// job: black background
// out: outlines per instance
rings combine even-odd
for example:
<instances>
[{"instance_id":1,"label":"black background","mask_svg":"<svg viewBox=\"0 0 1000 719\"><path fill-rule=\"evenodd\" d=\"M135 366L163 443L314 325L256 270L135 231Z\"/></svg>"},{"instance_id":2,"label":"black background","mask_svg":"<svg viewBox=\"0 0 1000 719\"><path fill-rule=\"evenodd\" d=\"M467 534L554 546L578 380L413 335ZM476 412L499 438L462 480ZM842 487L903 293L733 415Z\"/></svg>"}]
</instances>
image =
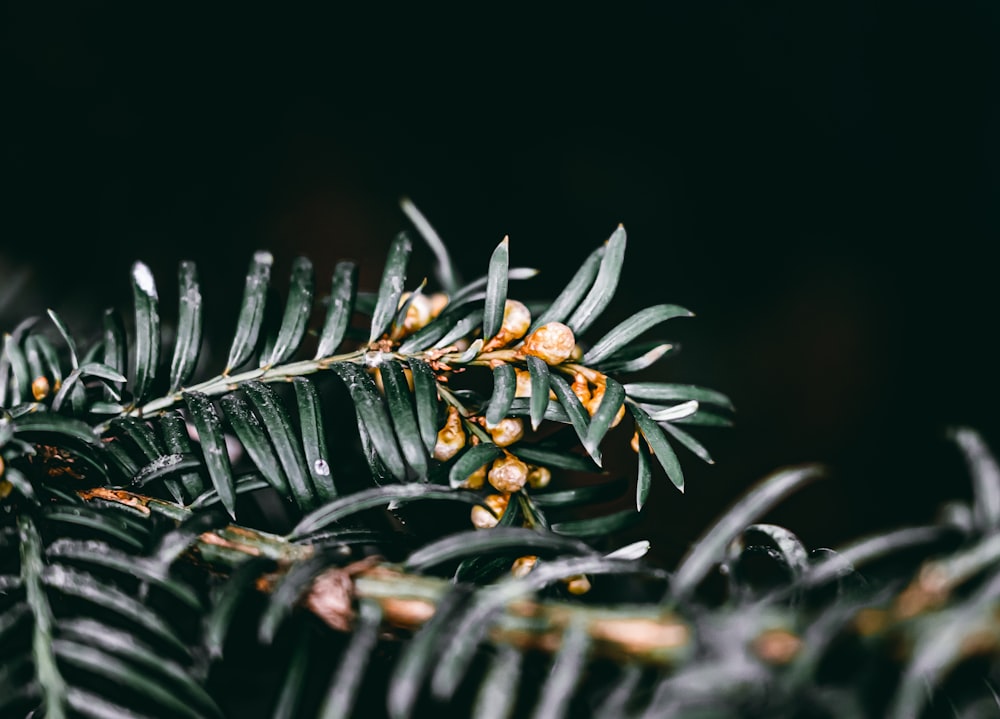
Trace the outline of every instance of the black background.
<instances>
[{"instance_id":1,"label":"black background","mask_svg":"<svg viewBox=\"0 0 1000 719\"><path fill-rule=\"evenodd\" d=\"M950 424L972 424L998 448L994 242L998 236L998 8L992 2L666 2L589 12L576 4L544 12L506 4L437 11L370 4L366 11L226 8L212 4L156 10L143 3L6 3L2 28L0 279L9 286L23 280L19 301L2 310L5 330L28 308L58 307L81 333L93 328L102 306L128 300L128 266L141 257L154 268L168 309L176 261L191 257L201 268L211 328L221 337L232 330L244 270L254 248L271 249L281 278L297 253L314 259L322 287L338 258L359 259L364 287L375 288L387 244L407 224L397 200L408 194L439 229L467 279L482 273L494 244L509 233L513 264L539 267L544 279L525 286L526 297L554 296L587 253L623 222L630 236L621 294L593 334L649 304L674 301L699 315L665 330L685 348L648 378L703 383L729 393L738 407L737 428L700 433L719 461L713 468L689 460L686 495L658 481L636 535L655 539L658 556L670 562L740 490L779 466L809 460L831 465L832 479L803 492L774 514L812 546L831 545L862 532L930 518L942 499L968 495L959 454L942 439ZM430 266L426 252L416 258L411 280Z\"/></svg>"}]
</instances>

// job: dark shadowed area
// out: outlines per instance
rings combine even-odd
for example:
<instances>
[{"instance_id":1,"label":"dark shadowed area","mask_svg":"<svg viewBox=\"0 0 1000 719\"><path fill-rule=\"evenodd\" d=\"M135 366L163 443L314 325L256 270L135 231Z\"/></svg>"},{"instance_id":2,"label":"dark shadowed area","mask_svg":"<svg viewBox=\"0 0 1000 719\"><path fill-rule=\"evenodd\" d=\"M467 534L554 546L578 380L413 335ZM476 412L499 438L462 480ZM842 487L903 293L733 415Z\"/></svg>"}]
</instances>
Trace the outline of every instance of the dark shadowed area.
<instances>
[{"instance_id":1,"label":"dark shadowed area","mask_svg":"<svg viewBox=\"0 0 1000 719\"><path fill-rule=\"evenodd\" d=\"M209 333L230 337L247 262L255 248L271 249L281 279L298 253L314 259L321 289L341 257L360 260L362 287L375 289L388 242L408 224L397 203L408 194L438 229L467 279L483 274L495 243L509 234L512 263L543 270L522 292L529 299L556 295L585 255L622 222L630 245L619 296L589 338L656 301L683 304L699 316L670 323L660 333L684 347L646 376L709 385L730 394L739 410L735 429L701 431L718 464L704 467L688 455L688 490L682 497L661 474L633 537L652 538L657 558L670 564L739 491L779 466L811 460L831 465L832 478L794 498L771 518L798 532L808 546L830 546L863 532L928 518L943 499L968 494L963 464L943 435L956 422L976 427L1000 450L999 387L992 343L998 308L992 249L1000 230L996 201L1000 160L998 12L993 2L848 2L650 3L630 11L561 17L506 8L427 16L386 6L368 17L344 12L192 8L159 12L134 3L5 3L0 29L4 129L0 139L0 314L6 331L24 314L56 306L79 332L94 328L105 305L128 302L128 266L143 258L158 276L164 308L173 307L176 261L197 260L205 288ZM429 274L430 255L421 247L409 279ZM628 450L615 458L631 473Z\"/></svg>"}]
</instances>

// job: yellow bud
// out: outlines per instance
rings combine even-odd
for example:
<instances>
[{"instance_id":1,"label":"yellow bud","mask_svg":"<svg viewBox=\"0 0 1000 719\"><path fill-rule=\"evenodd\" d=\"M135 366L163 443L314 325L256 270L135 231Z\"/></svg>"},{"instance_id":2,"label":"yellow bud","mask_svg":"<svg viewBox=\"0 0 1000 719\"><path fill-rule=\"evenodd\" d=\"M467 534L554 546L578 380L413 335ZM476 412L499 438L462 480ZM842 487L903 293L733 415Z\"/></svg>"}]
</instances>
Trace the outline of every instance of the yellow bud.
<instances>
[{"instance_id":1,"label":"yellow bud","mask_svg":"<svg viewBox=\"0 0 1000 719\"><path fill-rule=\"evenodd\" d=\"M568 360L575 346L575 338L571 329L564 324L557 322L550 322L538 328L527 337L524 342L523 352L538 357L550 365L556 365Z\"/></svg>"},{"instance_id":2,"label":"yellow bud","mask_svg":"<svg viewBox=\"0 0 1000 719\"><path fill-rule=\"evenodd\" d=\"M752 643L753 649L762 660L768 663L778 665L787 664L792 661L802 648L803 642L801 638L786 629L776 628L763 631Z\"/></svg>"},{"instance_id":3,"label":"yellow bud","mask_svg":"<svg viewBox=\"0 0 1000 719\"><path fill-rule=\"evenodd\" d=\"M585 376L581 373L575 373L571 387L572 391L584 406L591 400L591 393L589 388L589 384Z\"/></svg>"},{"instance_id":4,"label":"yellow bud","mask_svg":"<svg viewBox=\"0 0 1000 719\"><path fill-rule=\"evenodd\" d=\"M516 385L515 392L515 397L531 397L531 380L530 373L526 370L515 368Z\"/></svg>"},{"instance_id":5,"label":"yellow bud","mask_svg":"<svg viewBox=\"0 0 1000 719\"><path fill-rule=\"evenodd\" d=\"M506 346L511 342L524 336L531 324L531 317L530 312L524 304L516 300L507 299L505 303L502 324L497 334L484 345L484 352Z\"/></svg>"},{"instance_id":6,"label":"yellow bud","mask_svg":"<svg viewBox=\"0 0 1000 719\"><path fill-rule=\"evenodd\" d=\"M567 590L572 594L577 595L583 595L590 591L591 587L591 584L588 578L584 575L577 575L577 576L570 578L566 581Z\"/></svg>"},{"instance_id":7,"label":"yellow bud","mask_svg":"<svg viewBox=\"0 0 1000 719\"><path fill-rule=\"evenodd\" d=\"M551 482L552 474L548 468L541 466L530 466L527 479L528 485L534 489L541 489L546 487Z\"/></svg>"},{"instance_id":8,"label":"yellow bud","mask_svg":"<svg viewBox=\"0 0 1000 719\"><path fill-rule=\"evenodd\" d=\"M490 494L485 497L484 500L487 506L498 516L503 514L507 507L510 499L509 494Z\"/></svg>"},{"instance_id":9,"label":"yellow bud","mask_svg":"<svg viewBox=\"0 0 1000 719\"><path fill-rule=\"evenodd\" d=\"M583 402L584 407L591 416L595 414L603 398L604 391L603 387L597 387L588 401Z\"/></svg>"},{"instance_id":10,"label":"yellow bud","mask_svg":"<svg viewBox=\"0 0 1000 719\"><path fill-rule=\"evenodd\" d=\"M434 458L442 462L450 459L466 445L466 437L462 427L461 417L456 407L448 407L448 415L444 426L439 432L433 454Z\"/></svg>"},{"instance_id":11,"label":"yellow bud","mask_svg":"<svg viewBox=\"0 0 1000 719\"><path fill-rule=\"evenodd\" d=\"M484 501L489 509L478 505L472 508L470 516L473 525L479 529L488 529L496 526L499 520L506 508L509 501L509 495L490 494L486 496Z\"/></svg>"},{"instance_id":12,"label":"yellow bud","mask_svg":"<svg viewBox=\"0 0 1000 719\"><path fill-rule=\"evenodd\" d=\"M622 404L611 423L610 427L615 427L621 422L625 415L625 408L624 404Z\"/></svg>"},{"instance_id":13,"label":"yellow bud","mask_svg":"<svg viewBox=\"0 0 1000 719\"><path fill-rule=\"evenodd\" d=\"M43 375L35 378L31 385L32 395L36 401L40 401L49 395L50 386L47 378Z\"/></svg>"},{"instance_id":14,"label":"yellow bud","mask_svg":"<svg viewBox=\"0 0 1000 719\"><path fill-rule=\"evenodd\" d=\"M380 393L385 394L384 384L380 368L375 367L368 370L373 376L376 386ZM413 392L413 386L412 371L408 368L403 368L403 373L410 391Z\"/></svg>"},{"instance_id":15,"label":"yellow bud","mask_svg":"<svg viewBox=\"0 0 1000 719\"><path fill-rule=\"evenodd\" d=\"M639 452L639 444L640 442L638 429L634 434L630 443L632 450L637 453ZM650 455L656 454L653 449L648 443L645 443L647 449Z\"/></svg>"},{"instance_id":16,"label":"yellow bud","mask_svg":"<svg viewBox=\"0 0 1000 719\"><path fill-rule=\"evenodd\" d=\"M485 465L476 470L471 474L459 485L461 488L477 490L484 486L487 474L487 466Z\"/></svg>"},{"instance_id":17,"label":"yellow bud","mask_svg":"<svg viewBox=\"0 0 1000 719\"><path fill-rule=\"evenodd\" d=\"M498 523L499 519L482 506L476 505L471 509L470 516L471 522L476 529L489 529L495 527Z\"/></svg>"},{"instance_id":18,"label":"yellow bud","mask_svg":"<svg viewBox=\"0 0 1000 719\"><path fill-rule=\"evenodd\" d=\"M429 296L431 313L432 318L437 318L441 313L449 303L449 298L447 294L443 293L435 293Z\"/></svg>"},{"instance_id":19,"label":"yellow bud","mask_svg":"<svg viewBox=\"0 0 1000 719\"><path fill-rule=\"evenodd\" d=\"M530 397L532 393L531 384L531 378L530 373L526 370L515 368L516 385L515 390L515 397ZM556 400L558 396L551 390L548 392L550 400Z\"/></svg>"},{"instance_id":20,"label":"yellow bud","mask_svg":"<svg viewBox=\"0 0 1000 719\"><path fill-rule=\"evenodd\" d=\"M0 500L4 499L9 496L13 489L13 485L6 480L0 480Z\"/></svg>"},{"instance_id":21,"label":"yellow bud","mask_svg":"<svg viewBox=\"0 0 1000 719\"><path fill-rule=\"evenodd\" d=\"M495 444L500 447L506 447L521 439L524 434L524 426L523 421L519 418L504 418L494 427L487 430L491 436Z\"/></svg>"},{"instance_id":22,"label":"yellow bud","mask_svg":"<svg viewBox=\"0 0 1000 719\"><path fill-rule=\"evenodd\" d=\"M512 565L511 569L511 573L514 577L519 578L526 576L534 567L537 563L539 558L535 555L528 555L517 558Z\"/></svg>"},{"instance_id":23,"label":"yellow bud","mask_svg":"<svg viewBox=\"0 0 1000 719\"><path fill-rule=\"evenodd\" d=\"M598 409L605 394L605 385L599 383L594 390L590 400L583 404L592 417ZM625 411L624 402L620 407L610 426L615 427L619 424L624 417Z\"/></svg>"},{"instance_id":24,"label":"yellow bud","mask_svg":"<svg viewBox=\"0 0 1000 719\"><path fill-rule=\"evenodd\" d=\"M422 294L416 294L408 306L401 326L396 327L393 333L393 338L398 339L414 332L427 325L433 317L432 302L428 297ZM402 307L409 299L412 293L406 292L400 298L398 308Z\"/></svg>"},{"instance_id":25,"label":"yellow bud","mask_svg":"<svg viewBox=\"0 0 1000 719\"><path fill-rule=\"evenodd\" d=\"M488 473L488 482L500 492L515 492L521 489L527 481L528 472L527 465L516 457L508 455L497 459Z\"/></svg>"},{"instance_id":26,"label":"yellow bud","mask_svg":"<svg viewBox=\"0 0 1000 719\"><path fill-rule=\"evenodd\" d=\"M524 336L531 324L531 315L526 305L519 301L508 299L505 303L501 332L505 333L510 339L519 339Z\"/></svg>"}]
</instances>

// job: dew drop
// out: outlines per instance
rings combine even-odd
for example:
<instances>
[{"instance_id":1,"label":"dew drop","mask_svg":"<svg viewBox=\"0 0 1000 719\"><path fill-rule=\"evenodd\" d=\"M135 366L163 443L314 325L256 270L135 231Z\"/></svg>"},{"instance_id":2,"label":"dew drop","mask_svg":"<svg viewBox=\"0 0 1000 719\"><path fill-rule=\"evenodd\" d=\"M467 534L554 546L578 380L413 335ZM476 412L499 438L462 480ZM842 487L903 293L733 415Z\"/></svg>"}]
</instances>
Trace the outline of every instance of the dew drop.
<instances>
[{"instance_id":1,"label":"dew drop","mask_svg":"<svg viewBox=\"0 0 1000 719\"><path fill-rule=\"evenodd\" d=\"M330 468L327 462L323 459L317 459L314 463L314 469L315 473L321 476L330 476Z\"/></svg>"}]
</instances>

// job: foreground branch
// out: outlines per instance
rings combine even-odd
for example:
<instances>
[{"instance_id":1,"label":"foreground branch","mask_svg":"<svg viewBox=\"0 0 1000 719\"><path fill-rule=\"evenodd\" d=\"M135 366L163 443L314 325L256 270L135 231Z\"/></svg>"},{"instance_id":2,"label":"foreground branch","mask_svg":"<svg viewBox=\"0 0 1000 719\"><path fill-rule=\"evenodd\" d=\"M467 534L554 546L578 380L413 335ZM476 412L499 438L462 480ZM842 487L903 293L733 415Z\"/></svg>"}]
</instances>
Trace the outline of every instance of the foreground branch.
<instances>
[{"instance_id":1,"label":"foreground branch","mask_svg":"<svg viewBox=\"0 0 1000 719\"><path fill-rule=\"evenodd\" d=\"M578 621L589 632L595 653L617 660L668 666L680 664L693 648L691 626L675 613L658 605L639 605L610 608L559 601L519 599L504 605L490 635L492 642L548 652L557 651L565 628ZM433 616L439 602L454 585L447 580L404 572L395 565L375 558L327 570L315 579L302 604L332 628L348 632L353 624L355 603L372 600L380 605L386 627L413 631ZM204 561L231 569L251 557L266 557L278 563L280 571L263 577L256 586L268 592L291 566L314 555L312 546L290 542L283 537L231 524L199 535L192 549ZM155 512L181 521L190 515L189 511L172 503L122 490L99 488L80 492L83 499L109 501L147 516Z\"/></svg>"},{"instance_id":2,"label":"foreground branch","mask_svg":"<svg viewBox=\"0 0 1000 719\"><path fill-rule=\"evenodd\" d=\"M695 626L670 609L660 605L595 606L548 599L526 599L522 597L503 604L488 635L492 643L551 653L558 650L569 625L582 626L590 638L593 653L618 662L677 668L692 656L696 645ZM440 602L455 586L448 580L401 571L399 565L371 557L343 567L331 567L316 577L300 603L335 631L351 631L355 621L355 608L360 601L378 603L384 627L388 632L417 630L434 615ZM863 637L891 639L907 632L915 618L932 614L945 605L948 597L971 573L954 570L944 579L946 561L928 561L907 589L880 606L861 606L843 625ZM191 549L205 562L230 569L253 557L265 557L278 563L278 570L259 578L256 587L269 593L292 566L315 555L312 545L293 543L280 536L233 524L200 534ZM793 661L805 647L796 627L781 621L763 627L748 637L747 650L765 663L780 665ZM169 502L121 490L99 488L79 492L81 498L115 503L147 516L156 513L181 521L192 515L189 510ZM961 563L979 565L995 559L1000 542L987 542L959 557ZM1000 630L989 645L977 644L976 652L1000 652Z\"/></svg>"}]
</instances>

